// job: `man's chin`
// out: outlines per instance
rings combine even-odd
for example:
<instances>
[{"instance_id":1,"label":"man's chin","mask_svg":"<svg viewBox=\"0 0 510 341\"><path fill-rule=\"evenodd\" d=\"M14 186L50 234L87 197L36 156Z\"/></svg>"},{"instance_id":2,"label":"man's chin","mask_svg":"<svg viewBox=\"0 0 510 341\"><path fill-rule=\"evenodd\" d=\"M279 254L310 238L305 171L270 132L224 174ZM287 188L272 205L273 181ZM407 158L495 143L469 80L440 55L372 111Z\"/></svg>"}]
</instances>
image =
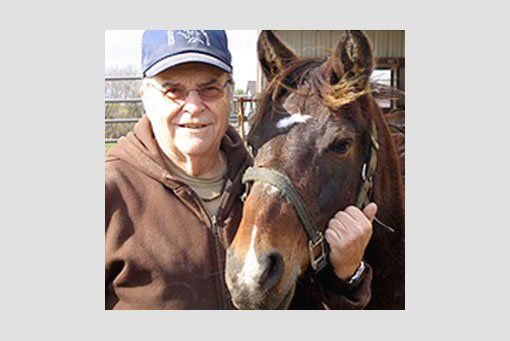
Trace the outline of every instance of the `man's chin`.
<instances>
[{"instance_id":1,"label":"man's chin","mask_svg":"<svg viewBox=\"0 0 510 341\"><path fill-rule=\"evenodd\" d=\"M176 141L176 145L178 149L181 153L187 157L201 157L208 154L211 148L211 142L209 139L205 139L193 138L190 137L183 141Z\"/></svg>"}]
</instances>

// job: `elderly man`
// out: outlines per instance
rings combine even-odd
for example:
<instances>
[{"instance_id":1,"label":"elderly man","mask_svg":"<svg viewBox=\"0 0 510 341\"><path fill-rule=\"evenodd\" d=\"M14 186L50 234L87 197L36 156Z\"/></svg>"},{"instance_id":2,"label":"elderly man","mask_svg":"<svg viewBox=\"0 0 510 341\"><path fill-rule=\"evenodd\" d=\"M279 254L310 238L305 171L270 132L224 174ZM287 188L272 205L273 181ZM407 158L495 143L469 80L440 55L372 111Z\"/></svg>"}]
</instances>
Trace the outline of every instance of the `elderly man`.
<instances>
[{"instance_id":1,"label":"elderly man","mask_svg":"<svg viewBox=\"0 0 510 341\"><path fill-rule=\"evenodd\" d=\"M242 173L253 162L234 128L228 125L233 93L231 57L224 31L175 30L171 31L145 31L142 41L142 65L143 81L141 92L146 114L126 137L120 139L118 145L109 151L105 164L106 209L105 213L106 267L105 309L233 309L224 280L225 251L235 234L242 212ZM372 232L372 220L378 208L372 203L362 211L353 208L337 214L329 223L325 236L331 247L329 258L331 264L318 279L326 277L329 283L316 289L297 289L292 307L307 308L362 309L370 298L371 269L361 261ZM216 221L217 214L221 209L223 221Z\"/></svg>"}]
</instances>

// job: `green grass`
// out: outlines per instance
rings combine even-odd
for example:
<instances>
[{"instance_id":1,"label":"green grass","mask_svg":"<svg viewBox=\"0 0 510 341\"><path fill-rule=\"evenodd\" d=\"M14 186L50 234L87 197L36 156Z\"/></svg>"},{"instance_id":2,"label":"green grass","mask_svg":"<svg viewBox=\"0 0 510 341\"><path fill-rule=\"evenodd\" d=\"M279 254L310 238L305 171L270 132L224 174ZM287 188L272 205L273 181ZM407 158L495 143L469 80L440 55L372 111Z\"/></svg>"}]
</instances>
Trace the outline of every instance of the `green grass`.
<instances>
[{"instance_id":1,"label":"green grass","mask_svg":"<svg viewBox=\"0 0 510 341\"><path fill-rule=\"evenodd\" d=\"M116 143L105 143L105 155L107 151L116 145Z\"/></svg>"}]
</instances>

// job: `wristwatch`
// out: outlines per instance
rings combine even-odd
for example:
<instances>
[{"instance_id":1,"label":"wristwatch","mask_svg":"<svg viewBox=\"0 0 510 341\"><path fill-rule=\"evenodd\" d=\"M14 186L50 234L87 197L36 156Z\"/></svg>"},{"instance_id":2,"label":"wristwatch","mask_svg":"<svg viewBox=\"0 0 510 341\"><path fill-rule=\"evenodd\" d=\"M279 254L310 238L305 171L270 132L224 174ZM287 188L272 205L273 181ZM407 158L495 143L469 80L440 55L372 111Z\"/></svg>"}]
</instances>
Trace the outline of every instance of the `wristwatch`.
<instances>
[{"instance_id":1,"label":"wristwatch","mask_svg":"<svg viewBox=\"0 0 510 341\"><path fill-rule=\"evenodd\" d=\"M365 270L365 264L363 260L362 260L359 267L358 268L352 277L346 281L349 286L352 286L353 284L358 282L362 276Z\"/></svg>"}]
</instances>

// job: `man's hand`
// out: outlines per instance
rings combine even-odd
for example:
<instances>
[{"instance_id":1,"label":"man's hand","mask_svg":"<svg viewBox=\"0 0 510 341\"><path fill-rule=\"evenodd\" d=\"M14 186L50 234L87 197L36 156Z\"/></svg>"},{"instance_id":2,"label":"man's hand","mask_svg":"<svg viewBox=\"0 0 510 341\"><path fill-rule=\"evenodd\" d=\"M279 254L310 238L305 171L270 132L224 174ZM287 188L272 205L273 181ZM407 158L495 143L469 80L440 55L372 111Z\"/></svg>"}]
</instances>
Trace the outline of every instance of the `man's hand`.
<instances>
[{"instance_id":1,"label":"man's hand","mask_svg":"<svg viewBox=\"0 0 510 341\"><path fill-rule=\"evenodd\" d=\"M336 275L342 280L346 280L353 276L360 264L367 246L372 234L372 221L374 220L377 210L377 204L371 203L362 211L356 207L352 206L347 207L344 211L340 211L329 221L328 226L325 232L325 237L330 246L330 250L329 259L334 269Z\"/></svg>"}]
</instances>

